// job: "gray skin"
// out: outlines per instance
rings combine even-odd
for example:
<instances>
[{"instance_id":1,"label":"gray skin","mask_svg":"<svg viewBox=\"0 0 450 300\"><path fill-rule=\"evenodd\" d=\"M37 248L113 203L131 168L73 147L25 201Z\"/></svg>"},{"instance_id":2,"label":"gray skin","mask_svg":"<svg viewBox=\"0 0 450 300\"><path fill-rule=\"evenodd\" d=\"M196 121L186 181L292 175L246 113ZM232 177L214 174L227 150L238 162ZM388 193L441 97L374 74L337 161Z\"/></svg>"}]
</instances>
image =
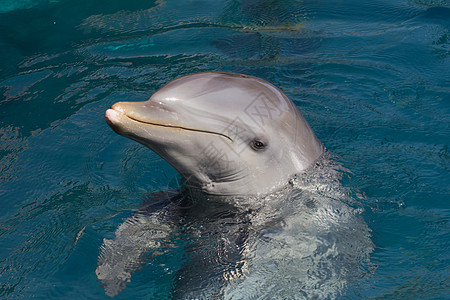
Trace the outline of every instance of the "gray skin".
<instances>
[{"instance_id":1,"label":"gray skin","mask_svg":"<svg viewBox=\"0 0 450 300\"><path fill-rule=\"evenodd\" d=\"M186 186L213 195L263 195L278 190L288 183L290 177L303 171L315 162L325 149L292 101L281 91L270 83L258 78L239 74L208 72L185 76L172 81L153 94L149 100L144 102L118 102L105 112L105 118L107 122L116 133L132 139L150 148L173 166L184 177Z\"/></svg>"},{"instance_id":2,"label":"gray skin","mask_svg":"<svg viewBox=\"0 0 450 300\"><path fill-rule=\"evenodd\" d=\"M258 224L268 216L274 216L271 206L284 201L285 196L274 196L287 185L294 175L305 171L323 155L324 148L292 101L280 90L262 79L239 74L208 72L181 77L165 85L144 102L118 102L106 111L105 119L115 132L132 139L148 147L170 163L184 178L186 189L197 202L188 209L169 192L158 196L150 195L151 201L165 199L166 204L159 210L144 206L139 212L120 225L113 240L104 239L96 273L108 296L115 296L130 282L131 276L148 257L149 253L156 256L169 243L181 219L192 220L188 234L199 240L192 250L211 248L209 239L200 238L213 234L212 239L218 241L214 251L218 256L205 257L194 255L189 265L178 271L173 294L173 299L202 298L223 298L228 281L242 276L248 265L246 256L252 243L247 233L258 231ZM216 277L216 286L210 286L212 277ZM231 260L224 266L223 261L226 257ZM229 205L230 198L239 201ZM204 194L207 201L198 201ZM271 205L263 198L268 195ZM258 209L261 205L269 211ZM193 273L193 269L202 271Z\"/></svg>"}]
</instances>

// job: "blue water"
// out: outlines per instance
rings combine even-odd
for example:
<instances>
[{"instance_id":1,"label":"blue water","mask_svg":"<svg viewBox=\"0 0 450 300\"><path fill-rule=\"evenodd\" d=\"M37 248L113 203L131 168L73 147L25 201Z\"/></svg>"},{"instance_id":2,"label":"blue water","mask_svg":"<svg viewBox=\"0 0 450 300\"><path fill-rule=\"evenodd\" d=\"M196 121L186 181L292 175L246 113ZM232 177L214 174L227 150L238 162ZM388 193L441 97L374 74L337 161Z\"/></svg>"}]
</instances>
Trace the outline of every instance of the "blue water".
<instances>
[{"instance_id":1,"label":"blue water","mask_svg":"<svg viewBox=\"0 0 450 300\"><path fill-rule=\"evenodd\" d=\"M263 78L282 89L298 106L321 141L351 173L342 179L342 184L351 189L364 208L363 218L370 228L375 249L370 258L375 267L372 273L347 290L341 298L450 299L450 2L446 0L291 1L287 0L157 1L103 1L97 0L15 1L1 0L0 8L0 299L98 299L107 298L95 274L100 247L104 238L112 238L117 227L136 210L147 194L178 186L179 174L151 151L114 133L103 120L104 111L117 101L143 101L167 81L190 73L209 70L239 72ZM170 295L172 280L183 261L183 251L172 251L145 264L116 299L167 299Z\"/></svg>"}]
</instances>

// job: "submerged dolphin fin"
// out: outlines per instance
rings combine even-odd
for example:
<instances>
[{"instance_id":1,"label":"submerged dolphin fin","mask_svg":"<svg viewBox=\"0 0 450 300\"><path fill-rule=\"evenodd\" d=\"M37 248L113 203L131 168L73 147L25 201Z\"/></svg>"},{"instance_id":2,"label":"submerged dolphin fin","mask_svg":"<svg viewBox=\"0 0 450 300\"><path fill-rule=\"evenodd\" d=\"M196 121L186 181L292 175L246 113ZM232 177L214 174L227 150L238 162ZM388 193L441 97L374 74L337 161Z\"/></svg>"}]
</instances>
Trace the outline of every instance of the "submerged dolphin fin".
<instances>
[{"instance_id":1,"label":"submerged dolphin fin","mask_svg":"<svg viewBox=\"0 0 450 300\"><path fill-rule=\"evenodd\" d=\"M139 268L149 255L155 255L159 254L161 246L166 243L168 237L173 231L175 227L170 223L170 219L167 215L174 203L174 199L177 198L178 192L174 191L166 191L149 195L149 200L145 202L143 207L134 215L126 220L116 230L114 239L104 239L98 259L98 265L96 269L96 273L97 277L101 282L105 290L106 295L112 297L116 295L126 287L126 284L130 282L131 274Z\"/></svg>"}]
</instances>

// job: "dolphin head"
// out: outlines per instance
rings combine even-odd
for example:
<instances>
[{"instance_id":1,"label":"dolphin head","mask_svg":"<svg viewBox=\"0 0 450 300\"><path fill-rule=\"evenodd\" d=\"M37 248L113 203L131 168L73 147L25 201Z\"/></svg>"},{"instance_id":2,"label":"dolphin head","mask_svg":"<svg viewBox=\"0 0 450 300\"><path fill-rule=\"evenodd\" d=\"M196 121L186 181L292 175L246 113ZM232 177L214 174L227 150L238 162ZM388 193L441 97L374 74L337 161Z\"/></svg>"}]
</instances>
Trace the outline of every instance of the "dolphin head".
<instances>
[{"instance_id":1,"label":"dolphin head","mask_svg":"<svg viewBox=\"0 0 450 300\"><path fill-rule=\"evenodd\" d=\"M209 194L230 195L267 194L284 186L294 174L300 173L312 164L321 154L324 148L292 101L281 91L269 83L261 79L239 74L210 72L190 75L173 80L154 93L147 102L118 102L106 111L105 119L115 132L132 139L150 148L173 166L184 177L186 186L199 189Z\"/></svg>"}]
</instances>

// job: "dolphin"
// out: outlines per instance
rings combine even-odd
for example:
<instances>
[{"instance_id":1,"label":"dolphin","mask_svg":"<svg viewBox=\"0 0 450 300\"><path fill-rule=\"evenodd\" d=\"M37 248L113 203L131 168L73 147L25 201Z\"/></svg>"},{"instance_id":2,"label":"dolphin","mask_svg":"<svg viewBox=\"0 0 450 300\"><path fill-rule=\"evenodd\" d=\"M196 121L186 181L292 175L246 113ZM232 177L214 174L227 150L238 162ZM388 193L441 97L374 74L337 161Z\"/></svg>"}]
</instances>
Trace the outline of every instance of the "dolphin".
<instances>
[{"instance_id":1,"label":"dolphin","mask_svg":"<svg viewBox=\"0 0 450 300\"><path fill-rule=\"evenodd\" d=\"M118 102L105 112L106 121L116 133L132 139L148 147L168 162L183 176L186 186L212 195L263 195L277 190L284 186L293 175L300 173L313 164L323 152L324 148L294 103L280 90L266 81L252 76L229 73L207 72L185 76L172 81L153 94L147 102Z\"/></svg>"},{"instance_id":2,"label":"dolphin","mask_svg":"<svg viewBox=\"0 0 450 300\"><path fill-rule=\"evenodd\" d=\"M105 112L105 120L115 132L143 144L161 156L181 174L184 181L182 192L166 191L151 195L138 212L118 227L114 239L104 239L96 271L107 295L114 296L124 289L132 275L147 258L166 252L180 228L188 228L185 233L193 237L197 244L185 247L190 259L177 273L172 299L229 299L263 298L273 294L280 298L296 298L304 293L312 297L335 298L346 284L345 276L350 276L353 263L366 258L372 247L367 226L343 200L346 196L338 187L336 171L331 167L328 153L293 102L279 89L262 79L246 75L220 72L206 72L186 76L173 80L157 91L146 102L118 102ZM284 264L286 272L280 277L277 267ZM209 249L206 254L198 253L198 249ZM283 281L284 275L292 279Z\"/></svg>"}]
</instances>

